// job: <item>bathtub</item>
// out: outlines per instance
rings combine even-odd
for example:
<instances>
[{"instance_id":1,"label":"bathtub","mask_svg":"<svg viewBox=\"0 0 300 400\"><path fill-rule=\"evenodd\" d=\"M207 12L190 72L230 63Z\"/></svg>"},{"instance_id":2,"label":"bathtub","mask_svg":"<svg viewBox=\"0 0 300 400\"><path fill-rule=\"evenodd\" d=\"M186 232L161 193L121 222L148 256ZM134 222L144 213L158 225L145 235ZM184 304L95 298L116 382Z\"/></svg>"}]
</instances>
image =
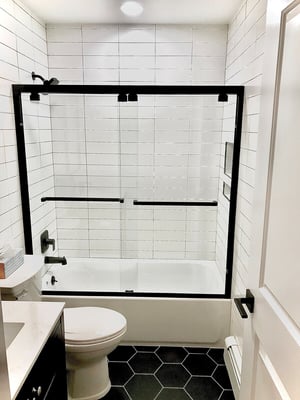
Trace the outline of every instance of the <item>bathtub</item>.
<instances>
[{"instance_id":1,"label":"bathtub","mask_svg":"<svg viewBox=\"0 0 300 400\"><path fill-rule=\"evenodd\" d=\"M230 299L220 298L224 292L224 283L215 262L211 261L155 260L147 260L125 259L121 260L107 259L68 259L67 266L53 265L42 278L42 299L46 301L64 301L67 307L92 306L108 307L120 312L127 318L128 329L124 339L124 343L144 344L187 345L218 347L223 346L225 337L229 334L230 310Z\"/></svg>"}]
</instances>

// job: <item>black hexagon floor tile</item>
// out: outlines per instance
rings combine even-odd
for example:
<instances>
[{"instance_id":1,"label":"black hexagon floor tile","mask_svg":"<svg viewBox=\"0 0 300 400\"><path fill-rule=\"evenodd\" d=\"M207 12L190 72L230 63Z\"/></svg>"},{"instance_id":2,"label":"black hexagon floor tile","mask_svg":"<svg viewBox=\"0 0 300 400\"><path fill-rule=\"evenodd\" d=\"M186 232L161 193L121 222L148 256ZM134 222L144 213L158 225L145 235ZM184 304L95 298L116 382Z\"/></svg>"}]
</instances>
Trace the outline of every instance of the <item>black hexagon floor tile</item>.
<instances>
[{"instance_id":1,"label":"black hexagon floor tile","mask_svg":"<svg viewBox=\"0 0 300 400\"><path fill-rule=\"evenodd\" d=\"M190 395L194 400L218 400L223 390L211 377L192 377L186 386L185 389Z\"/></svg>"},{"instance_id":2,"label":"black hexagon floor tile","mask_svg":"<svg viewBox=\"0 0 300 400\"><path fill-rule=\"evenodd\" d=\"M235 398L232 390L224 390L219 400L235 400Z\"/></svg>"},{"instance_id":3,"label":"black hexagon floor tile","mask_svg":"<svg viewBox=\"0 0 300 400\"><path fill-rule=\"evenodd\" d=\"M163 362L168 363L181 363L186 357L188 353L187 352L184 348L180 347L167 347L161 346L156 352L156 353Z\"/></svg>"},{"instance_id":4,"label":"black hexagon floor tile","mask_svg":"<svg viewBox=\"0 0 300 400\"><path fill-rule=\"evenodd\" d=\"M148 352L154 352L160 347L158 346L134 346L137 351Z\"/></svg>"},{"instance_id":5,"label":"black hexagon floor tile","mask_svg":"<svg viewBox=\"0 0 300 400\"><path fill-rule=\"evenodd\" d=\"M124 385L134 374L134 373L130 367L127 362L110 362L108 366L109 368L109 374L112 385Z\"/></svg>"},{"instance_id":6,"label":"black hexagon floor tile","mask_svg":"<svg viewBox=\"0 0 300 400\"><path fill-rule=\"evenodd\" d=\"M224 389L231 389L231 385L226 367L225 366L218 366L216 370L214 372L212 376L223 388Z\"/></svg>"},{"instance_id":7,"label":"black hexagon floor tile","mask_svg":"<svg viewBox=\"0 0 300 400\"><path fill-rule=\"evenodd\" d=\"M112 387L108 393L108 394L101 399L105 400L130 400L129 396L128 395L123 387Z\"/></svg>"},{"instance_id":8,"label":"black hexagon floor tile","mask_svg":"<svg viewBox=\"0 0 300 400\"><path fill-rule=\"evenodd\" d=\"M162 386L167 387L175 387L179 388L181 387L183 388L190 378L191 375L188 372L182 365L178 364L163 364L155 374L158 379L162 385Z\"/></svg>"},{"instance_id":9,"label":"black hexagon floor tile","mask_svg":"<svg viewBox=\"0 0 300 400\"><path fill-rule=\"evenodd\" d=\"M108 355L108 359L112 361L128 361L136 352L136 351L133 346L124 346L120 345L122 346L118 346L113 352Z\"/></svg>"},{"instance_id":10,"label":"black hexagon floor tile","mask_svg":"<svg viewBox=\"0 0 300 400\"><path fill-rule=\"evenodd\" d=\"M211 376L217 366L215 362L209 357L205 354L189 354L187 358L184 360L183 364L192 375L204 375Z\"/></svg>"},{"instance_id":11,"label":"black hexagon floor tile","mask_svg":"<svg viewBox=\"0 0 300 400\"><path fill-rule=\"evenodd\" d=\"M159 394L156 400L191 400L190 396L182 389L164 388Z\"/></svg>"},{"instance_id":12,"label":"black hexagon floor tile","mask_svg":"<svg viewBox=\"0 0 300 400\"><path fill-rule=\"evenodd\" d=\"M223 355L224 353L224 349L213 348L209 349L209 350L207 354L218 364L224 365L224 359Z\"/></svg>"},{"instance_id":13,"label":"black hexagon floor tile","mask_svg":"<svg viewBox=\"0 0 300 400\"><path fill-rule=\"evenodd\" d=\"M185 347L186 350L190 353L195 353L206 354L209 350L209 348L193 347Z\"/></svg>"},{"instance_id":14,"label":"black hexagon floor tile","mask_svg":"<svg viewBox=\"0 0 300 400\"><path fill-rule=\"evenodd\" d=\"M135 373L154 373L159 367L162 363L160 359L157 357L155 353L138 352L138 353L133 356L129 362L129 364Z\"/></svg>"},{"instance_id":15,"label":"black hexagon floor tile","mask_svg":"<svg viewBox=\"0 0 300 400\"><path fill-rule=\"evenodd\" d=\"M146 374L144 375L140 374L136 374L126 383L125 387L129 394L132 400L152 400L155 398L162 388L162 387L154 375Z\"/></svg>"}]
</instances>

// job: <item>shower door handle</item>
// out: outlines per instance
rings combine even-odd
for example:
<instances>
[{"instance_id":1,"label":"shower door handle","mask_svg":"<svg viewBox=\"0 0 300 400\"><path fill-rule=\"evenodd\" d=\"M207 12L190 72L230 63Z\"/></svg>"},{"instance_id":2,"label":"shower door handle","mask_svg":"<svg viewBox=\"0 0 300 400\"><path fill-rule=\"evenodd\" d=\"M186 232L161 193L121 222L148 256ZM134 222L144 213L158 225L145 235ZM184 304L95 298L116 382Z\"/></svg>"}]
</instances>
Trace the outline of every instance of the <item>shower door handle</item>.
<instances>
[{"instance_id":1,"label":"shower door handle","mask_svg":"<svg viewBox=\"0 0 300 400\"><path fill-rule=\"evenodd\" d=\"M240 314L242 319L248 318L248 315L244 308L243 304L247 304L246 305L250 313L253 313L254 311L254 297L252 293L248 288L246 291L246 297L242 298L234 298L234 302Z\"/></svg>"}]
</instances>

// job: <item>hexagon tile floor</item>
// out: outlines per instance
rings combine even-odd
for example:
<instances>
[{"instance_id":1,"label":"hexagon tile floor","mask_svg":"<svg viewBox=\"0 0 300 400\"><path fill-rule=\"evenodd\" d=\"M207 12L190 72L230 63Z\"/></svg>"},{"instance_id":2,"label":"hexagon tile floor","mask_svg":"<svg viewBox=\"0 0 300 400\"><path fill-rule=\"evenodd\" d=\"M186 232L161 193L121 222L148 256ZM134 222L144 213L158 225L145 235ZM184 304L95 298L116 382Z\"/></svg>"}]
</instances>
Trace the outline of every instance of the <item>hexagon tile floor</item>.
<instances>
[{"instance_id":1,"label":"hexagon tile floor","mask_svg":"<svg viewBox=\"0 0 300 400\"><path fill-rule=\"evenodd\" d=\"M109 355L109 368L112 387L110 392L102 399L107 400L234 400L233 394L223 357L223 349L185 347L143 346L120 346Z\"/></svg>"}]
</instances>

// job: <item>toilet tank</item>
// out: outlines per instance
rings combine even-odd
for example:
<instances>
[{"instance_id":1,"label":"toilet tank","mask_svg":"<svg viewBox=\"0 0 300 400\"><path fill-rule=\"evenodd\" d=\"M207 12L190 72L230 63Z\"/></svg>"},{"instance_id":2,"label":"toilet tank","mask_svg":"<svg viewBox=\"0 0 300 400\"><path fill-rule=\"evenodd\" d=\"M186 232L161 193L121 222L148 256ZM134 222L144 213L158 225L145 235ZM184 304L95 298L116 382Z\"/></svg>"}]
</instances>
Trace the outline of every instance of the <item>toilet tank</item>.
<instances>
[{"instance_id":1,"label":"toilet tank","mask_svg":"<svg viewBox=\"0 0 300 400\"><path fill-rule=\"evenodd\" d=\"M42 276L43 258L38 256L25 256L24 263L21 267L6 279L0 279L0 283L1 293L2 300L9 301L13 300L28 301L41 301L41 288Z\"/></svg>"}]
</instances>

